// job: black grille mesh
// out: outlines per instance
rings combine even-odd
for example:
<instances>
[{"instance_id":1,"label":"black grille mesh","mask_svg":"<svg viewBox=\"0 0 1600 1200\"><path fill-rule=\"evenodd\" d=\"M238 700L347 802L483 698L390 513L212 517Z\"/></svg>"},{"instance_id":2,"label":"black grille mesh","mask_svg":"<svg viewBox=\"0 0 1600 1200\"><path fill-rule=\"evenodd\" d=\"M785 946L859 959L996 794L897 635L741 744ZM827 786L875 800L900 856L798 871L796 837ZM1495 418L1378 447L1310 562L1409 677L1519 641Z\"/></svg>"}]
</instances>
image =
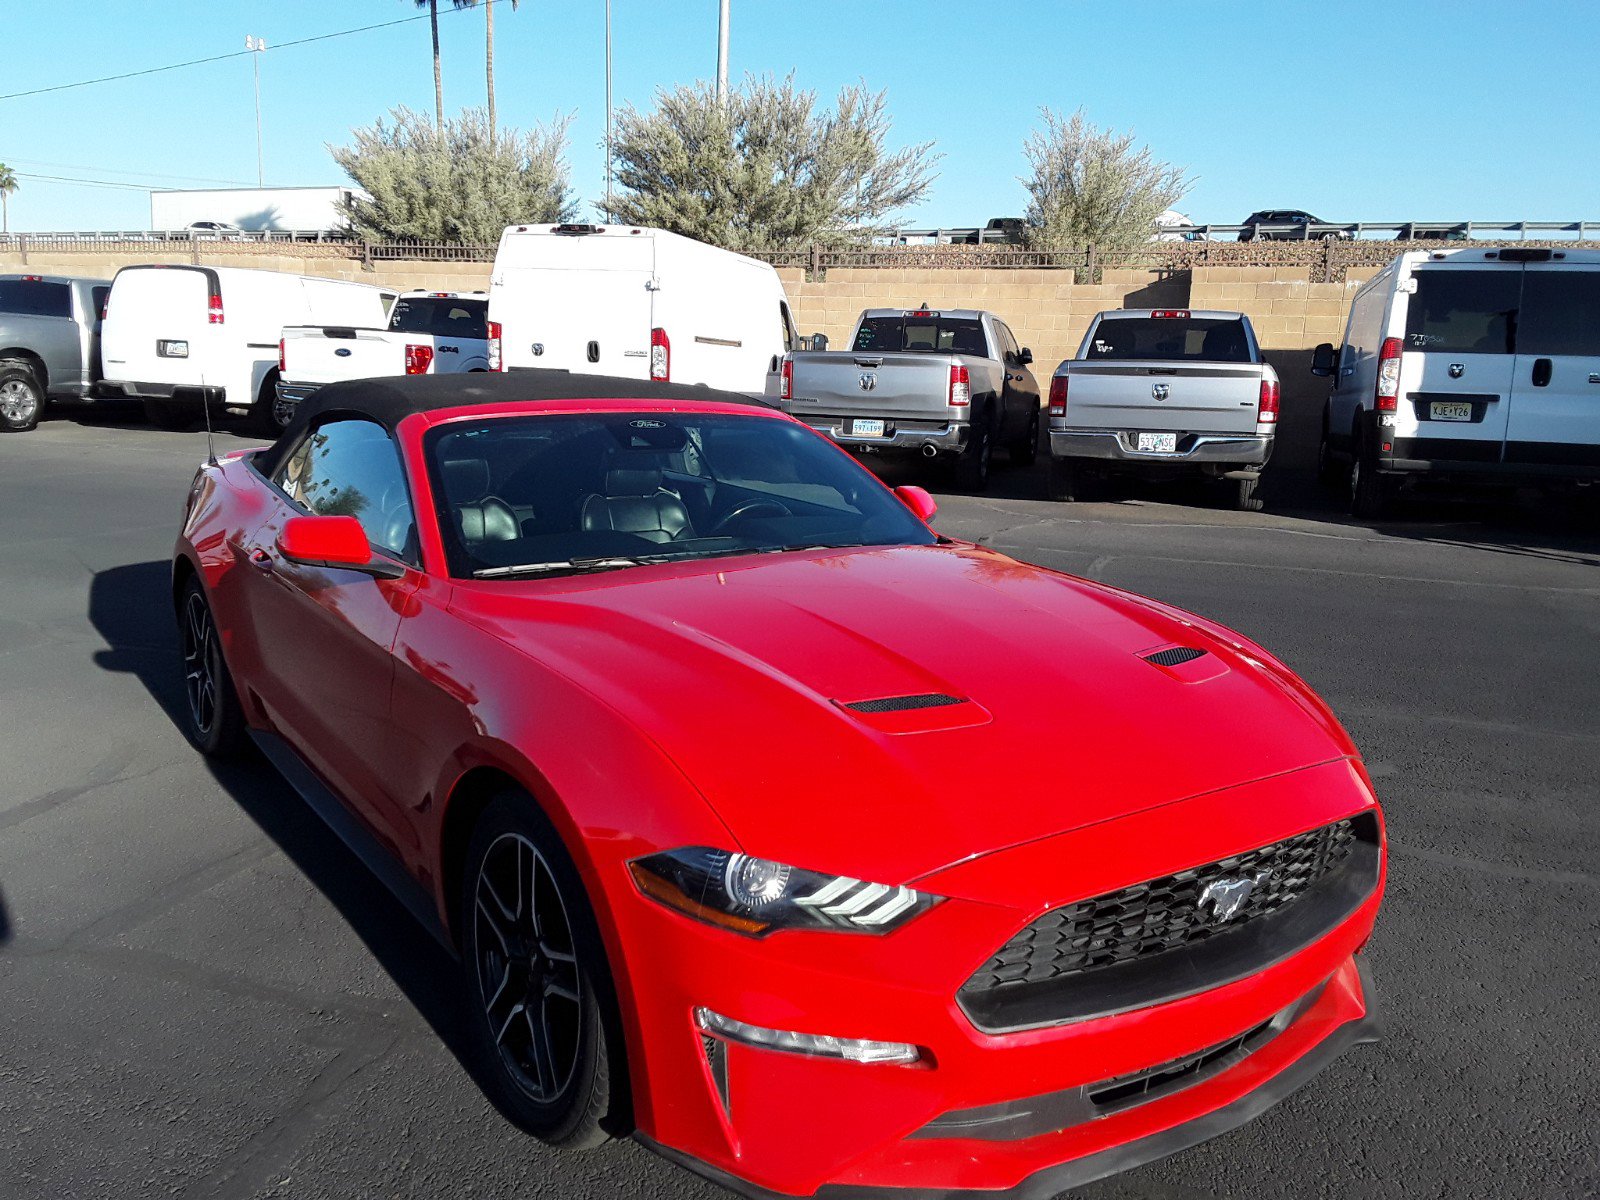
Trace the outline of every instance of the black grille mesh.
<instances>
[{"instance_id":1,"label":"black grille mesh","mask_svg":"<svg viewBox=\"0 0 1600 1200\"><path fill-rule=\"evenodd\" d=\"M1245 853L1049 911L1015 936L961 989L965 995L1058 979L1123 964L1197 943L1276 912L1299 898L1348 856L1356 835L1348 819ZM1242 877L1259 880L1234 916L1220 923L1211 908L1199 909L1201 891L1212 881Z\"/></svg>"},{"instance_id":2,"label":"black grille mesh","mask_svg":"<svg viewBox=\"0 0 1600 1200\"><path fill-rule=\"evenodd\" d=\"M1205 650L1188 647L1172 647L1144 656L1145 661L1160 666L1166 667L1175 666L1203 656L1207 653Z\"/></svg>"},{"instance_id":3,"label":"black grille mesh","mask_svg":"<svg viewBox=\"0 0 1600 1200\"><path fill-rule=\"evenodd\" d=\"M843 706L859 713L876 714L948 706L963 703L962 698L938 693L907 695L847 703Z\"/></svg>"}]
</instances>

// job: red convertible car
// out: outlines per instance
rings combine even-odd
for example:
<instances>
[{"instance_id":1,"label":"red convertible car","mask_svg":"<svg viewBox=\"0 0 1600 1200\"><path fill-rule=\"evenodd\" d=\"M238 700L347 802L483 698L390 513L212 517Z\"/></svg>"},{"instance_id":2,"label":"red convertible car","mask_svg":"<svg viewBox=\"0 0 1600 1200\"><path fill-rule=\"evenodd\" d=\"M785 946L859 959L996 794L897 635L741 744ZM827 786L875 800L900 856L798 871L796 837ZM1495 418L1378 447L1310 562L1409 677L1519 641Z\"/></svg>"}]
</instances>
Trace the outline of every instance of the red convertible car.
<instances>
[{"instance_id":1,"label":"red convertible car","mask_svg":"<svg viewBox=\"0 0 1600 1200\"><path fill-rule=\"evenodd\" d=\"M537 373L343 382L318 391L275 445L207 463L193 481L173 570L193 742L207 754L235 750L249 737L461 957L475 1039L501 1111L546 1142L577 1147L628 1134L695 1171L752 1196L946 1196L966 1190L1038 1198L1190 1145L1251 1119L1372 1032L1373 994L1362 956L1384 888L1385 837L1376 797L1356 749L1326 706L1280 662L1241 636L1175 608L935 534L926 492L886 486L820 435L757 402L692 387Z\"/></svg>"}]
</instances>

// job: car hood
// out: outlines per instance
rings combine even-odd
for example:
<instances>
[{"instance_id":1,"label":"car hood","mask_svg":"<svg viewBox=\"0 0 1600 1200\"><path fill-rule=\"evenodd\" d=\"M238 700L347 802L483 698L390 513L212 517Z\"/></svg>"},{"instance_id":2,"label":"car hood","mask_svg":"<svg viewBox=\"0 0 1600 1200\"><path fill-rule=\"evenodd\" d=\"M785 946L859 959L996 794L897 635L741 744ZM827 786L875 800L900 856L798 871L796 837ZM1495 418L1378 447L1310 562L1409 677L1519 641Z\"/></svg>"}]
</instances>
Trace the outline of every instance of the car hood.
<instances>
[{"instance_id":1,"label":"car hood","mask_svg":"<svg viewBox=\"0 0 1600 1200\"><path fill-rule=\"evenodd\" d=\"M636 568L595 576L473 586L461 606L498 636L604 699L650 737L699 788L747 852L814 869L899 884L984 853L1345 756L1352 747L1326 710L1281 667L1153 602L970 546L807 552ZM1184 662L1161 666L1143 657L1173 646L1206 651Z\"/></svg>"}]
</instances>

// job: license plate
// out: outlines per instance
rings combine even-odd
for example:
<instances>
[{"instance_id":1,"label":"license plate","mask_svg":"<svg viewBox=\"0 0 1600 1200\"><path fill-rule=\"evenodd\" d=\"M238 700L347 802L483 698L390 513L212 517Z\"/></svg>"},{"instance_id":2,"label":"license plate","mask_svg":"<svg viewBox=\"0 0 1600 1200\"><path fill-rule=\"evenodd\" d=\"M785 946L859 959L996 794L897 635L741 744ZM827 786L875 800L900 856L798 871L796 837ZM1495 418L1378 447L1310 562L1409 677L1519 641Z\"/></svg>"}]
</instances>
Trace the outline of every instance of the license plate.
<instances>
[{"instance_id":1,"label":"license plate","mask_svg":"<svg viewBox=\"0 0 1600 1200\"><path fill-rule=\"evenodd\" d=\"M178 358L187 358L189 354L189 343L185 340L158 340L158 355L163 357Z\"/></svg>"},{"instance_id":2,"label":"license plate","mask_svg":"<svg viewBox=\"0 0 1600 1200\"><path fill-rule=\"evenodd\" d=\"M853 436L864 437L881 437L885 435L885 422L880 419L853 419L851 425L851 432Z\"/></svg>"},{"instance_id":3,"label":"license plate","mask_svg":"<svg viewBox=\"0 0 1600 1200\"><path fill-rule=\"evenodd\" d=\"M1463 402L1442 402L1436 401L1430 403L1430 419L1438 421L1471 421L1473 413L1473 407L1471 403Z\"/></svg>"},{"instance_id":4,"label":"license plate","mask_svg":"<svg viewBox=\"0 0 1600 1200\"><path fill-rule=\"evenodd\" d=\"M1177 433L1138 433L1136 449L1141 452L1176 453Z\"/></svg>"}]
</instances>

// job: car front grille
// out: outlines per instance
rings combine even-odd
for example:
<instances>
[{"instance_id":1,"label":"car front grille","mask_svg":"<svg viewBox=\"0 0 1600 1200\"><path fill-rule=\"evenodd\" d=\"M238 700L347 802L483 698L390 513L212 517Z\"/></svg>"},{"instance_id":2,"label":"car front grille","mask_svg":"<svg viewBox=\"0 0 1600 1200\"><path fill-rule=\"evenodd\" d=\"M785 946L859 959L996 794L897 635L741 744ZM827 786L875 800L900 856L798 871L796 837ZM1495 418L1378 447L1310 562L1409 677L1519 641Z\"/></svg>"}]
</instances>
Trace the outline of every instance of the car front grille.
<instances>
[{"instance_id":1,"label":"car front grille","mask_svg":"<svg viewBox=\"0 0 1600 1200\"><path fill-rule=\"evenodd\" d=\"M1267 846L1050 910L1008 941L963 985L958 999L980 1027L990 1029L1042 1024L1150 1004L1203 988L1178 986L1174 980L1248 974L1270 963L1299 944L1325 931L1355 907L1377 881L1377 819L1369 813L1314 829ZM1012 1008L1038 1012L1019 1026L1002 1016ZM1063 1000L1052 1017L1046 995ZM1239 890L1246 892L1233 911L1226 911ZM1203 986L1229 981L1218 977ZM1138 995L1142 983L1151 994Z\"/></svg>"}]
</instances>

